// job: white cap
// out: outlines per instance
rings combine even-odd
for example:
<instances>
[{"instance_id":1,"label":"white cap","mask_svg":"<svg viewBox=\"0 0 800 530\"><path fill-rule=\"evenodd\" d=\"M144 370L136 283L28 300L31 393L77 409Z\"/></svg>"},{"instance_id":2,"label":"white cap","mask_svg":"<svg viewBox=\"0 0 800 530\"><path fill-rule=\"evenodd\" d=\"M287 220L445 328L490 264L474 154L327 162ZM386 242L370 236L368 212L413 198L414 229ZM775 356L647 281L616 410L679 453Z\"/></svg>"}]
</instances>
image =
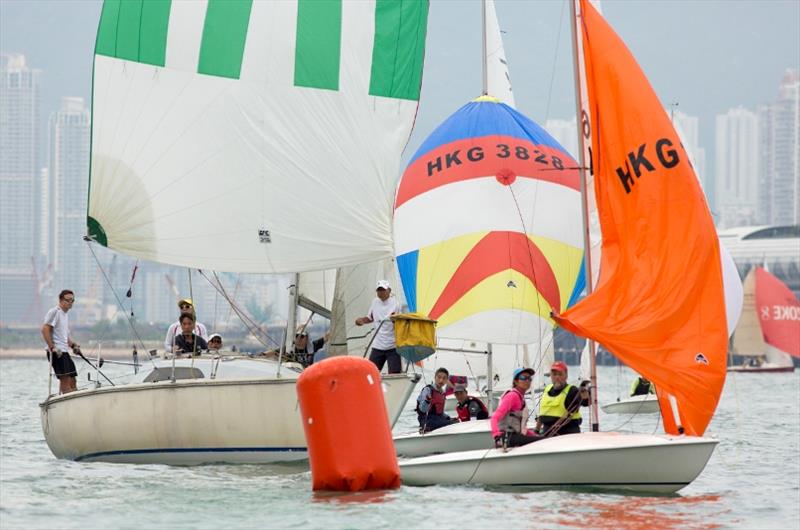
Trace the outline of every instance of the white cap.
<instances>
[{"instance_id":1,"label":"white cap","mask_svg":"<svg viewBox=\"0 0 800 530\"><path fill-rule=\"evenodd\" d=\"M214 333L210 335L208 341L210 341L215 338L219 338L221 340L223 339L219 333Z\"/></svg>"},{"instance_id":2,"label":"white cap","mask_svg":"<svg viewBox=\"0 0 800 530\"><path fill-rule=\"evenodd\" d=\"M391 289L389 282L386 280L379 280L376 285L376 290L381 288L386 289Z\"/></svg>"}]
</instances>

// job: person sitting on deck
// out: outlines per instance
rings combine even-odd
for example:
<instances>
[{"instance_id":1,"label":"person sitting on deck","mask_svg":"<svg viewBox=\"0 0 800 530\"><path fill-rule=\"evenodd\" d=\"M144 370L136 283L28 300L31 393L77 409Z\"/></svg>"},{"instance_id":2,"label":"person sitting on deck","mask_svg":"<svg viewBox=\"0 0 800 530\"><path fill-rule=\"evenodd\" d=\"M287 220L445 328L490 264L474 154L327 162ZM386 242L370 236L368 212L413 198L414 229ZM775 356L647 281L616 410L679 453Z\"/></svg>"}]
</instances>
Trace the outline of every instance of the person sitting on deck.
<instances>
[{"instance_id":1,"label":"person sitting on deck","mask_svg":"<svg viewBox=\"0 0 800 530\"><path fill-rule=\"evenodd\" d=\"M589 396L588 389L583 385L579 388L566 383L567 375L567 365L561 361L556 361L551 367L550 374L552 383L545 387L541 400L539 414L537 420L536 431L546 436L550 436L580 433L580 427L582 420L579 407L589 405Z\"/></svg>"},{"instance_id":2,"label":"person sitting on deck","mask_svg":"<svg viewBox=\"0 0 800 530\"><path fill-rule=\"evenodd\" d=\"M653 384L647 379L641 376L635 379L631 387L630 396L646 395L651 394L655 394L655 388Z\"/></svg>"},{"instance_id":3,"label":"person sitting on deck","mask_svg":"<svg viewBox=\"0 0 800 530\"><path fill-rule=\"evenodd\" d=\"M306 368L315 362L315 353L324 348L325 343L328 341L329 334L310 342L308 334L304 326L300 325L294 339L292 348L281 356L278 349L260 353L260 354L272 359L277 359L280 357L283 362L295 362Z\"/></svg>"},{"instance_id":4,"label":"person sitting on deck","mask_svg":"<svg viewBox=\"0 0 800 530\"><path fill-rule=\"evenodd\" d=\"M530 389L535 371L531 368L516 368L513 373L512 388L504 393L497 409L491 417L491 427L492 435L495 441L495 447L516 447L537 441L542 438L526 427L529 415L525 400L525 395Z\"/></svg>"},{"instance_id":5,"label":"person sitting on deck","mask_svg":"<svg viewBox=\"0 0 800 530\"><path fill-rule=\"evenodd\" d=\"M195 322L194 332L201 337L206 340L208 336L206 328L202 323L196 321L196 315L192 300L190 299L182 299L178 302L178 306L181 312L178 321L172 324L168 330L165 338L164 347L166 352L173 352L174 350L173 346L176 338L182 331L180 321L180 317L186 314L188 314L192 316Z\"/></svg>"},{"instance_id":6,"label":"person sitting on deck","mask_svg":"<svg viewBox=\"0 0 800 530\"><path fill-rule=\"evenodd\" d=\"M451 418L444 413L445 401L445 388L449 375L448 369L440 368L435 371L434 383L426 385L422 390L417 400L416 410L420 427L420 433L430 432L439 428L443 427L452 423Z\"/></svg>"},{"instance_id":7,"label":"person sitting on deck","mask_svg":"<svg viewBox=\"0 0 800 530\"><path fill-rule=\"evenodd\" d=\"M469 421L473 418L478 420L489 419L488 410L485 404L480 399L468 395L467 389L466 385L460 384L456 384L454 391L454 395L458 403L456 409L459 421L464 422Z\"/></svg>"},{"instance_id":8,"label":"person sitting on deck","mask_svg":"<svg viewBox=\"0 0 800 530\"><path fill-rule=\"evenodd\" d=\"M192 355L198 355L204 350L208 350L208 345L205 339L199 336L194 333L195 325L195 321L193 316L189 314L183 314L180 318L181 329L182 333L176 336L175 340L174 353L186 353Z\"/></svg>"},{"instance_id":9,"label":"person sitting on deck","mask_svg":"<svg viewBox=\"0 0 800 530\"><path fill-rule=\"evenodd\" d=\"M218 333L213 333L208 340L208 347L209 351L218 352L222 349L223 343L221 335Z\"/></svg>"}]
</instances>

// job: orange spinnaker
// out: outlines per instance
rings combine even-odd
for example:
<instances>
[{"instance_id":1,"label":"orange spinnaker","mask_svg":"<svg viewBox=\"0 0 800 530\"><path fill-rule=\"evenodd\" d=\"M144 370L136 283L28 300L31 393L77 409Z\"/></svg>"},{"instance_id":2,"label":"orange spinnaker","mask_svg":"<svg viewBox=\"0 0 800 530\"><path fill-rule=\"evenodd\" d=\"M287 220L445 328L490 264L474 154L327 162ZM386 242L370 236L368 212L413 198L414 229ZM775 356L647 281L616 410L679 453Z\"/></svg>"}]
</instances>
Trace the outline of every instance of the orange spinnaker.
<instances>
[{"instance_id":1,"label":"orange spinnaker","mask_svg":"<svg viewBox=\"0 0 800 530\"><path fill-rule=\"evenodd\" d=\"M662 105L629 50L598 12L585 0L581 0L582 31L592 133L592 147L597 205L603 237L600 279L594 293L556 318L561 327L598 341L634 370L656 383L666 432L678 433L678 421L688 435L702 435L711 419L721 394L726 372L727 330L722 276L717 235L701 189L689 159ZM668 396L676 398L679 418L673 417Z\"/></svg>"}]
</instances>

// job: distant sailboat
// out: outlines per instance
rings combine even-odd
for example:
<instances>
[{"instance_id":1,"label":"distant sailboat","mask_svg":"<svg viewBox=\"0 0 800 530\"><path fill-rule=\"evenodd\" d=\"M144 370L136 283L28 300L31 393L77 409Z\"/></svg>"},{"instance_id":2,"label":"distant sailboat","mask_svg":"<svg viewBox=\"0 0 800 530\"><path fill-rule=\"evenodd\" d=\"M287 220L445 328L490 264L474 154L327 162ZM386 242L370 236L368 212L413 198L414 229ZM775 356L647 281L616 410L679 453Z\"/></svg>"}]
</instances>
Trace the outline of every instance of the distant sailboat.
<instances>
[{"instance_id":1,"label":"distant sailboat","mask_svg":"<svg viewBox=\"0 0 800 530\"><path fill-rule=\"evenodd\" d=\"M729 367L728 371L754 373L791 372L795 369L792 357L800 357L800 303L789 288L779 279L761 267L754 267L747 275L744 281L744 305L741 318L733 336L733 354L749 358L744 365Z\"/></svg>"}]
</instances>

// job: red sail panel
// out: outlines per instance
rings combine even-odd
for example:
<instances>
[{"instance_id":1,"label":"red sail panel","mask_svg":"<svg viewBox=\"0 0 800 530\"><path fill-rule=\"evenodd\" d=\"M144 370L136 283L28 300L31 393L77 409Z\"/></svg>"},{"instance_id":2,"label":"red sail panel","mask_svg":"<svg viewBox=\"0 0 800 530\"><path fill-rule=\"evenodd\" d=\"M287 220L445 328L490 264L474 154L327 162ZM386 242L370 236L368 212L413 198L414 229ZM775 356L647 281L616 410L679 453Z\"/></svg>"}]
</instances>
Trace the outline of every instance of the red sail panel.
<instances>
[{"instance_id":1,"label":"red sail panel","mask_svg":"<svg viewBox=\"0 0 800 530\"><path fill-rule=\"evenodd\" d=\"M702 435L711 419L723 387L726 371L727 327L718 241L714 225L696 176L678 136L650 84L624 43L588 1L581 0L582 30L591 123L595 192L603 237L599 285L592 294L555 319L563 328L600 342L627 365L656 383L666 432L678 433L680 424L688 435ZM668 396L674 396L679 417L674 419Z\"/></svg>"},{"instance_id":2,"label":"red sail panel","mask_svg":"<svg viewBox=\"0 0 800 530\"><path fill-rule=\"evenodd\" d=\"M756 270L756 305L763 335L765 342L795 357L800 357L800 302L790 289L779 279L759 266Z\"/></svg>"}]
</instances>

